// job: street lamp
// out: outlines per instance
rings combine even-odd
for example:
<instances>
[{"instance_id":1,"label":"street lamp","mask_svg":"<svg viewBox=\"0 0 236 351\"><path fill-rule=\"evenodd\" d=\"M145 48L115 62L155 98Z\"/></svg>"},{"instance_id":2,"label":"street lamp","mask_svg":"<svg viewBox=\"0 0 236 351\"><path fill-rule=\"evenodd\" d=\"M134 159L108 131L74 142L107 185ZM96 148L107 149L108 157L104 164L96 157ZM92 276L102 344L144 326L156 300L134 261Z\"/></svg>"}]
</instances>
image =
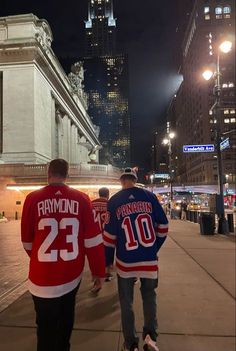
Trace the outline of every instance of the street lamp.
<instances>
[{"instance_id":1,"label":"street lamp","mask_svg":"<svg viewBox=\"0 0 236 351\"><path fill-rule=\"evenodd\" d=\"M221 75L220 70L220 51L226 54L230 52L232 48L232 42L228 41L223 41L218 48L216 69L215 73L210 70L206 70L202 75L205 80L209 80L214 77L215 83L213 94L215 97L215 102L212 108L216 118L217 123L216 124L216 133L215 137L217 153L218 173L218 182L219 204L218 216L219 218L218 233L223 234L228 234L229 230L228 229L228 225L227 221L225 217L224 198L223 175L222 159L222 155L220 147L221 140L220 119L221 115L220 111L221 97L221 86L220 79Z\"/></svg>"},{"instance_id":2,"label":"street lamp","mask_svg":"<svg viewBox=\"0 0 236 351\"><path fill-rule=\"evenodd\" d=\"M173 132L168 132L168 134L166 138L164 138L162 143L166 146L167 145L168 145L168 149L169 163L169 168L170 186L170 199L172 202L173 198L173 178L172 161L172 141L175 137L177 135Z\"/></svg>"}]
</instances>

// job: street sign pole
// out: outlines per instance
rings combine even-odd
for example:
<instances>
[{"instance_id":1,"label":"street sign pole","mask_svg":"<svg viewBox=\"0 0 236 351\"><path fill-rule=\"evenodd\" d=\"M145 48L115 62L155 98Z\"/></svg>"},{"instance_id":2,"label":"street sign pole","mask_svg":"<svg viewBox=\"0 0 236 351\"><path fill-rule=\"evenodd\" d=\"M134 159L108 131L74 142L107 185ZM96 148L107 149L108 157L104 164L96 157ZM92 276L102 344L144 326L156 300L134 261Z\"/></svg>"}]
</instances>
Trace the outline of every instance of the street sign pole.
<instances>
[{"instance_id":1,"label":"street sign pole","mask_svg":"<svg viewBox=\"0 0 236 351\"><path fill-rule=\"evenodd\" d=\"M221 134L220 125L221 113L220 109L221 97L220 72L220 56L218 52L217 63L216 77L215 81L214 94L216 99L214 107L217 122L216 125L216 143L217 155L218 173L218 177L219 199L219 209L218 218L219 216L218 233L221 234L228 234L228 225L227 221L225 217L224 198L223 175L222 159L221 144Z\"/></svg>"}]
</instances>

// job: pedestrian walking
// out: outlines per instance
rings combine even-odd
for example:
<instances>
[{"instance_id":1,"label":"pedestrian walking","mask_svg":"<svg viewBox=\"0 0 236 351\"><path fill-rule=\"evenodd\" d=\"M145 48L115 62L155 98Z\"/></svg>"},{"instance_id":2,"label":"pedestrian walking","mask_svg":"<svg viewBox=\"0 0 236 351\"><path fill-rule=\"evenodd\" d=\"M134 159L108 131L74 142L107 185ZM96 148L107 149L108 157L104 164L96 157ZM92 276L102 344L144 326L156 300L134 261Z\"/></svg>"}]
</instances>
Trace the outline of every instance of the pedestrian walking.
<instances>
[{"instance_id":1,"label":"pedestrian walking","mask_svg":"<svg viewBox=\"0 0 236 351\"><path fill-rule=\"evenodd\" d=\"M136 187L137 175L131 168L127 168L122 174L120 178L122 190L113 196L108 203L108 214L107 223L105 227L104 237L106 250L106 263L109 264L113 259L111 253L107 248L116 248L116 265L118 277L118 290L121 309L122 325L124 337L124 344L122 350L138 351L139 340L135 328L135 318L133 308L133 297L135 280L139 277L141 286L141 294L143 303L144 323L143 330L144 350L158 350L156 342L158 334L157 327L157 313L156 290L158 283L158 277L157 254L166 239L168 228L168 222L165 214L156 196L147 190Z\"/></svg>"},{"instance_id":2,"label":"pedestrian walking","mask_svg":"<svg viewBox=\"0 0 236 351\"><path fill-rule=\"evenodd\" d=\"M185 201L181 203L181 219L185 221L186 221L187 217L187 204Z\"/></svg>"},{"instance_id":3,"label":"pedestrian walking","mask_svg":"<svg viewBox=\"0 0 236 351\"><path fill-rule=\"evenodd\" d=\"M32 295L36 314L37 334L37 351L70 351L70 338L74 322L75 299L81 280L86 255L87 256L92 274L100 283L105 274L104 248L103 239L99 225L95 222L91 203L87 195L71 188L65 184L68 172L68 163L62 159L55 159L49 164L48 173L48 185L41 189L30 193L26 198L23 209L21 228L22 243L30 258L29 277L29 290Z\"/></svg>"},{"instance_id":4,"label":"pedestrian walking","mask_svg":"<svg viewBox=\"0 0 236 351\"><path fill-rule=\"evenodd\" d=\"M110 192L109 194L109 189L105 187L101 187L98 192L99 196L100 197L92 201L92 204L95 212L96 220L99 224L102 232L104 231L104 229L107 213L107 206L109 198ZM106 267L106 276L105 281L108 282L112 280L113 278L112 271L113 267L113 263L110 267Z\"/></svg>"}]
</instances>

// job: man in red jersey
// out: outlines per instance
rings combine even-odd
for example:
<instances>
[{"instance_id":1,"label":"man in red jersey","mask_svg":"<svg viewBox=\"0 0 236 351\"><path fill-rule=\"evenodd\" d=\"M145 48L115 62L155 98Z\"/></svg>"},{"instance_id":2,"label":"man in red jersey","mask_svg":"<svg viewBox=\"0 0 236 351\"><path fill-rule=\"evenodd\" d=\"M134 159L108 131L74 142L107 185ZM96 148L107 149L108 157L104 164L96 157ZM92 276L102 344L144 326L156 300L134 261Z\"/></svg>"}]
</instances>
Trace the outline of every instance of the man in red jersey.
<instances>
[{"instance_id":1,"label":"man in red jersey","mask_svg":"<svg viewBox=\"0 0 236 351\"><path fill-rule=\"evenodd\" d=\"M96 213L96 218L99 223L100 227L103 232L104 229L107 212L107 205L109 198L109 189L105 187L101 188L100 188L98 192L100 197L92 201L92 204L94 209Z\"/></svg>"},{"instance_id":2,"label":"man in red jersey","mask_svg":"<svg viewBox=\"0 0 236 351\"><path fill-rule=\"evenodd\" d=\"M87 256L92 274L98 281L105 277L105 269L103 239L99 225L95 222L91 203L88 196L76 190L72 189L65 184L68 172L68 163L62 159L55 159L49 164L48 173L48 181L49 185L37 191L30 193L26 198L23 210L21 226L21 234L23 246L30 258L29 279L29 290L33 298L36 313L37 335L37 351L70 351L70 338L74 322L74 314L76 294L80 284L86 255Z\"/></svg>"},{"instance_id":3,"label":"man in red jersey","mask_svg":"<svg viewBox=\"0 0 236 351\"><path fill-rule=\"evenodd\" d=\"M95 211L96 220L98 221L102 232L104 231L105 221L106 223L107 211L107 206L109 198L110 192L109 194L109 189L105 187L101 187L98 192L99 196L100 197L92 201L92 204ZM105 281L108 282L112 280L113 276L111 272L113 267L111 264L110 266L106 267L106 276ZM98 285L97 287L97 291L99 289ZM94 286L93 290L94 292L95 288Z\"/></svg>"}]
</instances>

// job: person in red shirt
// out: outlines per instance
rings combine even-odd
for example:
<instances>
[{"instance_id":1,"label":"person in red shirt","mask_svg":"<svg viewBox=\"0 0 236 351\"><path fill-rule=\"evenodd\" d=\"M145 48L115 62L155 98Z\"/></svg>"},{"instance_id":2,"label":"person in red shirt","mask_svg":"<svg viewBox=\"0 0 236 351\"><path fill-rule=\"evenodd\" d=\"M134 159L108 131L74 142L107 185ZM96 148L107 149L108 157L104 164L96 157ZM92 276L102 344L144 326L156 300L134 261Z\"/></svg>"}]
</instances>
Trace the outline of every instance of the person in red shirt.
<instances>
[{"instance_id":1,"label":"person in red shirt","mask_svg":"<svg viewBox=\"0 0 236 351\"><path fill-rule=\"evenodd\" d=\"M29 273L29 290L32 295L36 313L37 335L37 351L70 351L70 339L74 322L75 298L81 281L86 255L93 276L100 284L105 275L105 267L103 237L99 225L95 222L92 205L87 195L71 188L65 184L68 172L68 163L62 159L56 159L50 162L48 170L48 186L31 193L26 197L23 209L21 225L21 236L23 245L30 258Z\"/></svg>"},{"instance_id":2,"label":"person in red shirt","mask_svg":"<svg viewBox=\"0 0 236 351\"><path fill-rule=\"evenodd\" d=\"M92 201L92 204L95 211L96 220L97 220L100 226L102 232L104 231L105 223L106 223L107 211L107 206L110 194L109 189L105 187L101 187L98 192L99 196L100 197ZM112 280L113 278L112 272L113 266L111 265L107 267L106 268L106 276L105 281L108 282ZM97 286L96 292L97 291L99 287ZM94 292L95 288L93 288Z\"/></svg>"}]
</instances>

